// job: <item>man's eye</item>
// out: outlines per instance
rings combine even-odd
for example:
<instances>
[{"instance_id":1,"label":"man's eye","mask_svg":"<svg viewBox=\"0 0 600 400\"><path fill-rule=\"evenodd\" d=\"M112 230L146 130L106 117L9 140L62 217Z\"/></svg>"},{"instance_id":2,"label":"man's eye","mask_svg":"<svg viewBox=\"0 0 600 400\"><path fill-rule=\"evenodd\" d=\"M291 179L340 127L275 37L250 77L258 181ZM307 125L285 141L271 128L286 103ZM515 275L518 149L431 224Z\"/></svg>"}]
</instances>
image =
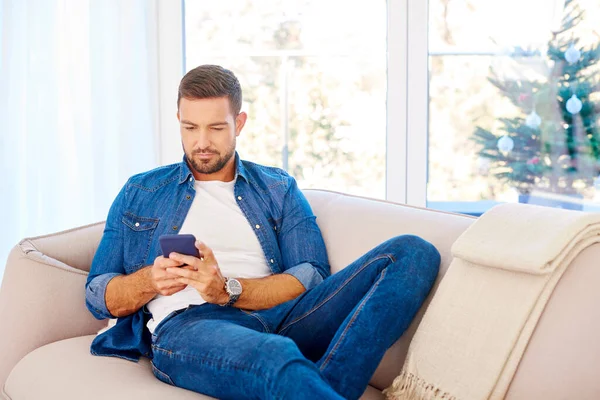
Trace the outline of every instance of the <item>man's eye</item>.
<instances>
[{"instance_id":1,"label":"man's eye","mask_svg":"<svg viewBox=\"0 0 600 400\"><path fill-rule=\"evenodd\" d=\"M219 127L213 127L212 129L216 131L221 131L225 128Z\"/></svg>"},{"instance_id":2,"label":"man's eye","mask_svg":"<svg viewBox=\"0 0 600 400\"><path fill-rule=\"evenodd\" d=\"M191 131L195 129L194 127L185 127L186 130Z\"/></svg>"}]
</instances>

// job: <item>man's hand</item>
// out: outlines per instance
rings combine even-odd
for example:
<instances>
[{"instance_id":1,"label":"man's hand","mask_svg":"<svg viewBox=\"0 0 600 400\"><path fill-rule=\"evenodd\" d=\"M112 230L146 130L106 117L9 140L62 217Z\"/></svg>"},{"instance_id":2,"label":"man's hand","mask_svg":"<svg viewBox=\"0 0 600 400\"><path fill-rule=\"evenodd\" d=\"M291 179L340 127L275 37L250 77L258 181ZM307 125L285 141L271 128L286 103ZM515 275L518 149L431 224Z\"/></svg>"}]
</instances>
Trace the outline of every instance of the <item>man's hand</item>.
<instances>
[{"instance_id":1,"label":"man's hand","mask_svg":"<svg viewBox=\"0 0 600 400\"><path fill-rule=\"evenodd\" d=\"M154 298L156 294L168 296L178 292L184 289L186 285L177 281L179 276L167 272L167 268L184 269L191 269L191 266L180 267L183 263L159 256L155 260L153 265L146 266L131 274L117 276L110 280L107 285L105 295L106 306L110 314L116 317L123 317L131 314L137 311Z\"/></svg>"},{"instance_id":2,"label":"man's hand","mask_svg":"<svg viewBox=\"0 0 600 400\"><path fill-rule=\"evenodd\" d=\"M170 253L169 259L179 265L184 264L188 264L189 268L181 268L167 267L165 272L179 277L174 280L179 284L192 286L197 290L203 299L209 303L216 304L226 304L229 300L229 296L224 288L225 282L217 262L211 249L201 242L197 241L196 246L200 253L200 258L176 253Z\"/></svg>"},{"instance_id":3,"label":"man's hand","mask_svg":"<svg viewBox=\"0 0 600 400\"><path fill-rule=\"evenodd\" d=\"M177 270L182 269L186 269L190 270L194 268L189 265L181 267L184 263L160 256L154 260L154 264L148 268L149 280L155 293L165 296L169 296L183 290L187 285L179 282L178 281L180 276L167 272L167 268L174 268Z\"/></svg>"}]
</instances>

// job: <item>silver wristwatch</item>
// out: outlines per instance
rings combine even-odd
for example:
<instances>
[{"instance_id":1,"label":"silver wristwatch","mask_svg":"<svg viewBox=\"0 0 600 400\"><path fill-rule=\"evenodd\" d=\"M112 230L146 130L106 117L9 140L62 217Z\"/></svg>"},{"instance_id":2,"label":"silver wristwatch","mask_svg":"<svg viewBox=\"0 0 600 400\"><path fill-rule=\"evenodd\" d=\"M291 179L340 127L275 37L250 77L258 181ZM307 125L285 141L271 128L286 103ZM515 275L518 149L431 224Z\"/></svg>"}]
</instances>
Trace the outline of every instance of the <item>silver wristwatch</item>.
<instances>
[{"instance_id":1,"label":"silver wristwatch","mask_svg":"<svg viewBox=\"0 0 600 400\"><path fill-rule=\"evenodd\" d=\"M236 279L232 278L225 278L225 289L229 296L229 301L221 306L227 306L227 307L231 306L236 303L240 296L242 292L242 286L240 282Z\"/></svg>"}]
</instances>

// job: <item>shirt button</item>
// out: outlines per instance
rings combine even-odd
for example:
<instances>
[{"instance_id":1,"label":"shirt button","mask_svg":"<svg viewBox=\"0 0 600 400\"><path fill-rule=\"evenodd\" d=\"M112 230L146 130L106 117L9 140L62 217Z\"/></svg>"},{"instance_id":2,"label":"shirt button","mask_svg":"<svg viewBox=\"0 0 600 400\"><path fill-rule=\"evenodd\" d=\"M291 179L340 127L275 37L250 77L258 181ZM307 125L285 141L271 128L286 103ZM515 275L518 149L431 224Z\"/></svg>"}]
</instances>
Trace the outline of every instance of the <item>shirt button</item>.
<instances>
[{"instance_id":1,"label":"shirt button","mask_svg":"<svg viewBox=\"0 0 600 400\"><path fill-rule=\"evenodd\" d=\"M238 200L242 200L242 197L240 196L237 197Z\"/></svg>"},{"instance_id":2,"label":"shirt button","mask_svg":"<svg viewBox=\"0 0 600 400\"><path fill-rule=\"evenodd\" d=\"M188 181L193 182L193 177L190 177L190 180Z\"/></svg>"},{"instance_id":3,"label":"shirt button","mask_svg":"<svg viewBox=\"0 0 600 400\"><path fill-rule=\"evenodd\" d=\"M173 226L172 228L175 232L178 228L178 226Z\"/></svg>"},{"instance_id":4,"label":"shirt button","mask_svg":"<svg viewBox=\"0 0 600 400\"><path fill-rule=\"evenodd\" d=\"M274 260L272 259L270 259L270 263L273 264L274 262Z\"/></svg>"},{"instance_id":5,"label":"shirt button","mask_svg":"<svg viewBox=\"0 0 600 400\"><path fill-rule=\"evenodd\" d=\"M257 229L260 229L260 225L256 224L258 225L255 225L256 230Z\"/></svg>"},{"instance_id":6,"label":"shirt button","mask_svg":"<svg viewBox=\"0 0 600 400\"><path fill-rule=\"evenodd\" d=\"M274 226L274 230L277 230L277 228L278 227Z\"/></svg>"},{"instance_id":7,"label":"shirt button","mask_svg":"<svg viewBox=\"0 0 600 400\"><path fill-rule=\"evenodd\" d=\"M190 194L189 196L188 194L186 197L187 200L190 200L191 198Z\"/></svg>"},{"instance_id":8,"label":"shirt button","mask_svg":"<svg viewBox=\"0 0 600 400\"><path fill-rule=\"evenodd\" d=\"M137 221L135 224L136 227L139 227L140 225L139 221L138 223Z\"/></svg>"}]
</instances>

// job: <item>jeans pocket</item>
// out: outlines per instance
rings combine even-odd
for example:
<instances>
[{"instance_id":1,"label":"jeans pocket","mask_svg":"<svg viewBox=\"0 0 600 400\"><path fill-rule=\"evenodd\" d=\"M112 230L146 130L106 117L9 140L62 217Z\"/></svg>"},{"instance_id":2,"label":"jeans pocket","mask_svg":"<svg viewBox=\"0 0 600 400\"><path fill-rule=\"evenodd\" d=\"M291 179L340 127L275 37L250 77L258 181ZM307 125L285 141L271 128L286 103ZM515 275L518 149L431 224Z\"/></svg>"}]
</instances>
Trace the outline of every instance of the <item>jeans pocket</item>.
<instances>
[{"instance_id":1,"label":"jeans pocket","mask_svg":"<svg viewBox=\"0 0 600 400\"><path fill-rule=\"evenodd\" d=\"M170 385L175 386L175 385L169 375L165 373L156 367L153 361L151 361L152 370L154 375L161 381Z\"/></svg>"}]
</instances>

